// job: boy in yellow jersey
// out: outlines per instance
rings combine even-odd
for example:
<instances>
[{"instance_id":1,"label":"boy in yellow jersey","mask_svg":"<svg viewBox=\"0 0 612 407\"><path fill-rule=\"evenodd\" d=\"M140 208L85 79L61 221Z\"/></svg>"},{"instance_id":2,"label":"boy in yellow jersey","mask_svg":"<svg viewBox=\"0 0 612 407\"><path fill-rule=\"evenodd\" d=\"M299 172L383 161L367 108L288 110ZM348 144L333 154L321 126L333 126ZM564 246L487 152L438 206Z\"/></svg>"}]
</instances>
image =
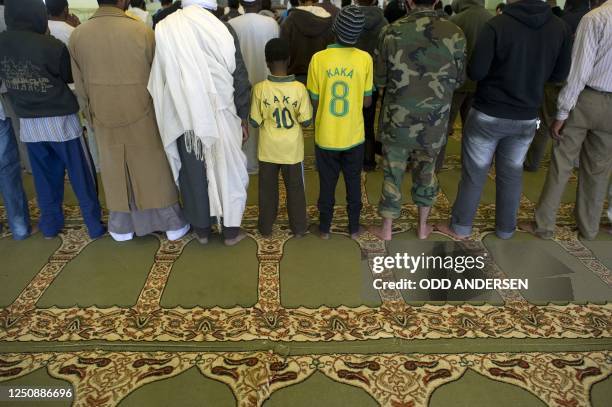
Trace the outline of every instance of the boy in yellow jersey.
<instances>
[{"instance_id":1,"label":"boy in yellow jersey","mask_svg":"<svg viewBox=\"0 0 612 407\"><path fill-rule=\"evenodd\" d=\"M335 191L340 171L342 171L346 186L349 223L349 233L354 240L360 233L359 219L362 206L361 199L361 174L364 156L365 131L362 109L371 105L373 88L373 62L369 54L354 47L364 27L365 17L360 8L356 6L349 6L342 9L336 18L333 27L337 42L314 55L309 66L307 86L316 112L315 131L315 151L320 183L318 206L320 214L319 234L321 238L328 239L334 210L335 198Z\"/></svg>"},{"instance_id":2,"label":"boy in yellow jersey","mask_svg":"<svg viewBox=\"0 0 612 407\"><path fill-rule=\"evenodd\" d=\"M308 228L303 175L304 145L302 128L311 125L313 112L308 93L304 85L296 81L294 75L287 75L289 60L289 46L286 40L272 39L265 46L266 61L271 74L268 79L255 85L252 94L250 121L251 125L261 129L258 148L259 170L259 214L258 229L262 235L267 236L272 233L272 226L277 217L278 205L278 175L281 170L287 193L287 205L290 227L296 237L302 237Z\"/></svg>"}]
</instances>

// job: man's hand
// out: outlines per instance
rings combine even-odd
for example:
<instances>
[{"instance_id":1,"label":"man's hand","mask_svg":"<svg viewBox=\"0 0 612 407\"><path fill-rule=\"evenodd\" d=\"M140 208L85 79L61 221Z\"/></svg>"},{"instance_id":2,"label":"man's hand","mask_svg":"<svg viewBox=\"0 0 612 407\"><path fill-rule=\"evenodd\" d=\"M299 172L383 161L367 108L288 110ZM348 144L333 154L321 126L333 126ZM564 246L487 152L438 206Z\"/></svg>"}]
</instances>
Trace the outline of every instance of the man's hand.
<instances>
[{"instance_id":1,"label":"man's hand","mask_svg":"<svg viewBox=\"0 0 612 407\"><path fill-rule=\"evenodd\" d=\"M77 27L81 23L79 18L75 15L73 14L69 14L66 20L67 23L73 27Z\"/></svg>"},{"instance_id":2,"label":"man's hand","mask_svg":"<svg viewBox=\"0 0 612 407\"><path fill-rule=\"evenodd\" d=\"M249 132L248 125L246 121L242 121L241 125L242 129L243 136L242 139L242 143L243 145L248 141L249 137Z\"/></svg>"},{"instance_id":3,"label":"man's hand","mask_svg":"<svg viewBox=\"0 0 612 407\"><path fill-rule=\"evenodd\" d=\"M550 134L553 139L558 142L562 141L563 136L561 133L565 123L565 120L560 120L556 119L552 124L550 130Z\"/></svg>"}]
</instances>

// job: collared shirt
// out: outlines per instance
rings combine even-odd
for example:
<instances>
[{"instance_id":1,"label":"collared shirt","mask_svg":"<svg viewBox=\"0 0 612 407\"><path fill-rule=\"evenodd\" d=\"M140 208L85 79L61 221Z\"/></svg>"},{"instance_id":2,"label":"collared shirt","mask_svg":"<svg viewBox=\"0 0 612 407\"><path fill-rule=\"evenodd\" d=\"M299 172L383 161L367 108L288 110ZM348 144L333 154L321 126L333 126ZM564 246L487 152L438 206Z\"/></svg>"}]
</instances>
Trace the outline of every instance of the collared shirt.
<instances>
[{"instance_id":1,"label":"collared shirt","mask_svg":"<svg viewBox=\"0 0 612 407\"><path fill-rule=\"evenodd\" d=\"M260 127L258 150L258 157L260 161L281 164L295 164L304 160L304 146L302 126L308 127L312 120L313 111L307 91L303 84L295 80L293 75L282 77L269 75L268 79L255 85L253 89L250 118L250 123L255 127Z\"/></svg>"},{"instance_id":2,"label":"collared shirt","mask_svg":"<svg viewBox=\"0 0 612 407\"><path fill-rule=\"evenodd\" d=\"M328 150L346 150L362 144L365 140L365 133L362 109L364 96L371 96L373 91L373 62L371 56L366 52L353 47L347 47L337 44L332 44L325 50L315 53L311 61L308 72L307 87L312 99L320 101L316 116L315 133L315 143L320 148Z\"/></svg>"},{"instance_id":3,"label":"collared shirt","mask_svg":"<svg viewBox=\"0 0 612 407\"><path fill-rule=\"evenodd\" d=\"M43 142L63 142L72 140L82 135L82 128L77 113L65 116L35 118L20 118L20 138L23 143Z\"/></svg>"},{"instance_id":4,"label":"collared shirt","mask_svg":"<svg viewBox=\"0 0 612 407\"><path fill-rule=\"evenodd\" d=\"M557 106L557 119L566 120L570 112L575 106L580 94L586 86L602 92L612 92L612 0L608 0L607 2L585 15L579 24L572 52L572 64L566 85L562 90L559 96Z\"/></svg>"}]
</instances>

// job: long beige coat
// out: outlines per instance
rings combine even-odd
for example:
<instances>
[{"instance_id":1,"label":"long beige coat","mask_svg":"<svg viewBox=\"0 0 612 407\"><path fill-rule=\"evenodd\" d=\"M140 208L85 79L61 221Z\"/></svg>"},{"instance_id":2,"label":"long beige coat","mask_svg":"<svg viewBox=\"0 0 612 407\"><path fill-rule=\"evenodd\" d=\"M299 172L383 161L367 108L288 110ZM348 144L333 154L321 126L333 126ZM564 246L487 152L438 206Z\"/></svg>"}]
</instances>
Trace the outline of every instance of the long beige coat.
<instances>
[{"instance_id":1,"label":"long beige coat","mask_svg":"<svg viewBox=\"0 0 612 407\"><path fill-rule=\"evenodd\" d=\"M106 197L106 204L110 211L129 212L129 187L133 192L136 209L142 210L168 207L178 202L178 196L158 130L152 102L147 87L155 46L153 31L144 24L129 17L119 7L101 6L92 18L75 29L70 39L69 48L72 59L72 67L76 90L84 112L93 125L100 154L100 166Z\"/></svg>"}]
</instances>

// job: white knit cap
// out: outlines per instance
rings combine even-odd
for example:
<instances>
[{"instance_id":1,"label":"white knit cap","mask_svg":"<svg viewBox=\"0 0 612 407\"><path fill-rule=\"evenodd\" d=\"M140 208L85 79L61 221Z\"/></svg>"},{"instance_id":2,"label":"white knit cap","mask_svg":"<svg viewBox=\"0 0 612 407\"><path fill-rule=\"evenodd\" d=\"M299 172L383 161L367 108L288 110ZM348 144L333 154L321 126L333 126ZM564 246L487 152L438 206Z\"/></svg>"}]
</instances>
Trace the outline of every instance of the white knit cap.
<instances>
[{"instance_id":1,"label":"white knit cap","mask_svg":"<svg viewBox=\"0 0 612 407\"><path fill-rule=\"evenodd\" d=\"M194 5L210 10L217 10L218 7L217 0L183 0L182 3L182 7L185 8Z\"/></svg>"}]
</instances>

